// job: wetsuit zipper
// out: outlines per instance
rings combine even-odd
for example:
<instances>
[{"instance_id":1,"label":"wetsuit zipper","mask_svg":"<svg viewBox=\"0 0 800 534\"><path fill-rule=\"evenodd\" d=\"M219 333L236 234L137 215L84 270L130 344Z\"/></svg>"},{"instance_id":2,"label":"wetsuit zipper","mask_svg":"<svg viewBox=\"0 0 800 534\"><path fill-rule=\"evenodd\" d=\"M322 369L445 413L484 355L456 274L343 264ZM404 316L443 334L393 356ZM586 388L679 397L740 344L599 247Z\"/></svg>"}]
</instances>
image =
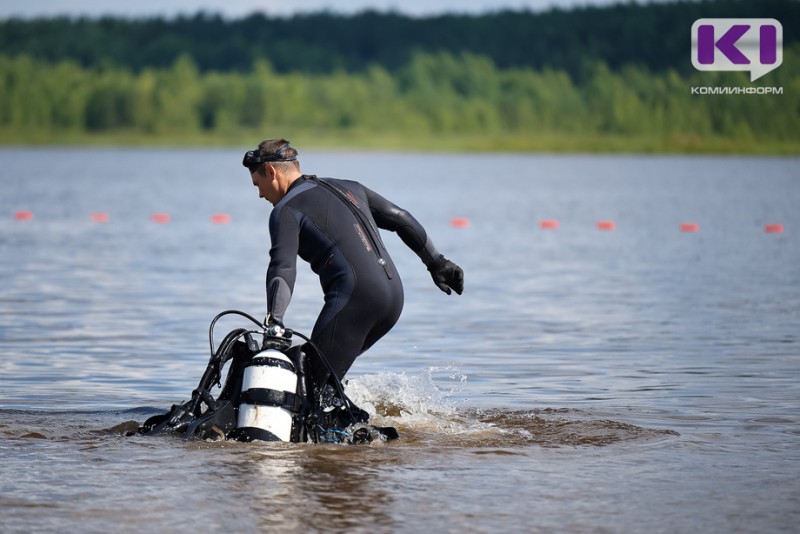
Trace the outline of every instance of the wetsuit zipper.
<instances>
[{"instance_id":1,"label":"wetsuit zipper","mask_svg":"<svg viewBox=\"0 0 800 534\"><path fill-rule=\"evenodd\" d=\"M388 278L393 279L387 262L382 256L380 252L380 246L379 239L376 239L375 235L378 231L371 222L367 218L340 189L332 185L319 179L315 176L309 176L310 180L324 187L330 191L344 203L365 228L365 232L372 245L372 248L377 258L378 262L383 268Z\"/></svg>"}]
</instances>

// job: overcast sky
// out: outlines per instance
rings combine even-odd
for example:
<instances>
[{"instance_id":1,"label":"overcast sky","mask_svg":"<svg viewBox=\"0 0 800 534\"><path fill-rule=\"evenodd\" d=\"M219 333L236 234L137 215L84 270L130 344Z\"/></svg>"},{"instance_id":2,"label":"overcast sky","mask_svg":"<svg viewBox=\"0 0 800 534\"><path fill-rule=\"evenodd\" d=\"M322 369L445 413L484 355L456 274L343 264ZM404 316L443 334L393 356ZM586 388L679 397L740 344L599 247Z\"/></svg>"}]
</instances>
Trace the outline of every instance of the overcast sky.
<instances>
[{"instance_id":1,"label":"overcast sky","mask_svg":"<svg viewBox=\"0 0 800 534\"><path fill-rule=\"evenodd\" d=\"M620 3L620 0L0 0L0 18L21 17L27 18L60 15L78 16L83 15L95 16L108 15L144 17L149 16L174 16L180 14L194 14L201 10L222 15L229 18L238 18L257 11L272 15L290 15L294 13L327 10L348 14L372 8L382 11L391 10L407 14L419 16L449 12L478 13L506 8L519 9L544 10L556 6L564 8L589 5L599 6Z\"/></svg>"}]
</instances>

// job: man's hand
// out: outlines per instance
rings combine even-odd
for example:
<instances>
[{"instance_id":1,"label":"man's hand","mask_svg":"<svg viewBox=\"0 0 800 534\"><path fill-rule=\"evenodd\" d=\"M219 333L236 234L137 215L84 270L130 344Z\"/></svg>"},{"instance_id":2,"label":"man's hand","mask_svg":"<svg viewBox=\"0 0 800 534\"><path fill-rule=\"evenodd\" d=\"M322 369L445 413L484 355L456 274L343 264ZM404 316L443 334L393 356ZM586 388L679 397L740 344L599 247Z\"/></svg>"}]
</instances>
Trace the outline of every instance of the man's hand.
<instances>
[{"instance_id":1,"label":"man's hand","mask_svg":"<svg viewBox=\"0 0 800 534\"><path fill-rule=\"evenodd\" d=\"M463 271L459 266L447 259L441 254L428 268L434 282L441 290L449 295L451 294L451 288L459 295L463 293L464 276Z\"/></svg>"},{"instance_id":2,"label":"man's hand","mask_svg":"<svg viewBox=\"0 0 800 534\"><path fill-rule=\"evenodd\" d=\"M272 316L268 314L264 319L264 327L267 335L278 337L282 337L285 333L286 330L282 322L275 320Z\"/></svg>"}]
</instances>

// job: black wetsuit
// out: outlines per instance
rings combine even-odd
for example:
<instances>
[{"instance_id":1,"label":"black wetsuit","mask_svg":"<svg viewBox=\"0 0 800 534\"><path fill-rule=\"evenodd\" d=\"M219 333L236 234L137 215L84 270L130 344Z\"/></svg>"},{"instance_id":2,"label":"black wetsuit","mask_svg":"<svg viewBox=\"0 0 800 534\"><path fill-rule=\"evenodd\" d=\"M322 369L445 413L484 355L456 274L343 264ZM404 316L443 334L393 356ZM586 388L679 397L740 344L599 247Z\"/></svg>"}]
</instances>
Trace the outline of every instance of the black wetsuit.
<instances>
[{"instance_id":1,"label":"black wetsuit","mask_svg":"<svg viewBox=\"0 0 800 534\"><path fill-rule=\"evenodd\" d=\"M296 258L299 254L319 277L324 294L324 305L314 327L311 338L327 358L339 379L343 378L355 359L389 331L399 318L403 305L402 282L376 228L394 231L428 266L439 256L421 224L407 212L357 182L305 175L292 183L286 195L274 208L270 217L269 226L272 245L267 276L267 297L269 314L276 321L281 322L290 301L296 277ZM327 369L312 358L312 374L317 385L328 378Z\"/></svg>"}]
</instances>

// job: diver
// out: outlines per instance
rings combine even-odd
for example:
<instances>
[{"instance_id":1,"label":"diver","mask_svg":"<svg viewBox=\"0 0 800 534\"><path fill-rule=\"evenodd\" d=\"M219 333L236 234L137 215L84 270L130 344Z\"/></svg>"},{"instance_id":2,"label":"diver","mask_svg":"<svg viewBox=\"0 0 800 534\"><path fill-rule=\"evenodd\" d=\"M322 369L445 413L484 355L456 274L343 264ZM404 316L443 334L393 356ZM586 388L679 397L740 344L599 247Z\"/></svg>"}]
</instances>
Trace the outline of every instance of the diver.
<instances>
[{"instance_id":1,"label":"diver","mask_svg":"<svg viewBox=\"0 0 800 534\"><path fill-rule=\"evenodd\" d=\"M404 297L401 279L382 241L378 228L396 232L405 244L417 254L429 271L436 286L449 295L452 291L462 295L464 278L462 269L439 252L420 223L409 213L356 181L317 177L301 173L297 151L284 139L262 140L257 149L246 152L243 161L259 194L274 206L269 218L270 258L266 276L267 310L265 325L283 326L284 314L290 302L296 278L296 259L299 255L319 277L324 295L324 304L313 328L311 342L303 346L309 353L309 370L315 395L325 397L325 390L337 381L341 381L357 357L366 351L395 325L401 313Z\"/></svg>"},{"instance_id":2,"label":"diver","mask_svg":"<svg viewBox=\"0 0 800 534\"><path fill-rule=\"evenodd\" d=\"M418 221L405 211L358 182L301 174L296 150L284 139L262 141L258 149L246 153L243 160L260 195L274 206L268 222L272 246L266 280L267 315L263 322L237 309L220 312L212 321L209 330L210 361L190 399L175 405L167 412L149 417L135 432L142 435L181 434L185 439L367 444L375 439L392 440L399 436L395 428L369 425L370 415L353 404L344 392L342 380L356 358L388 332L398 320L403 306L403 289L399 275L381 239L378 227L396 232L427 267L435 284L447 294L463 292L463 270L439 253ZM297 255L309 263L319 277L324 294L324 304L310 336L284 328L283 319L295 285ZM215 347L214 330L220 317L239 315L258 325L258 329L236 328ZM307 341L301 345L292 345L292 335ZM226 380L222 381L223 368L230 362ZM218 385L221 389L215 399L212 389ZM252 335L263 335L261 346Z\"/></svg>"}]
</instances>

